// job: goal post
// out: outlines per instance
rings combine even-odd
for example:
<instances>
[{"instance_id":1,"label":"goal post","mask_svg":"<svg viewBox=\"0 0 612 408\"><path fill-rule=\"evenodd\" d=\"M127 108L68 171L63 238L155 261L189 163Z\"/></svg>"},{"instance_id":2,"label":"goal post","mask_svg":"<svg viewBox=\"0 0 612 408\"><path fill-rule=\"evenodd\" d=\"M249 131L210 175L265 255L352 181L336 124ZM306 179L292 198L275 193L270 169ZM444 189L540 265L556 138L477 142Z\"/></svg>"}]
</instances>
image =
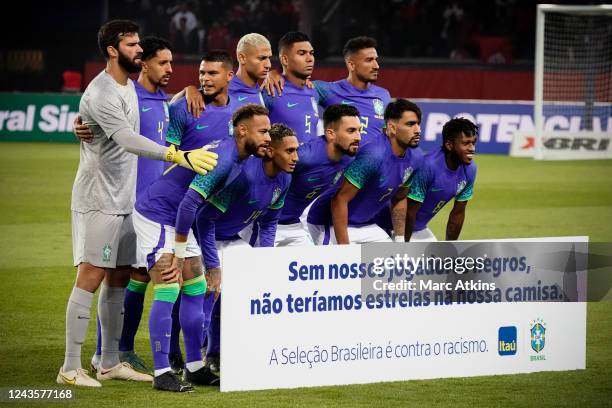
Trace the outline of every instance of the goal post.
<instances>
[{"instance_id":1,"label":"goal post","mask_svg":"<svg viewBox=\"0 0 612 408\"><path fill-rule=\"evenodd\" d=\"M580 6L540 4L537 7L534 88L535 159L577 159L612 158L612 145L610 138L612 131L612 5Z\"/></svg>"}]
</instances>

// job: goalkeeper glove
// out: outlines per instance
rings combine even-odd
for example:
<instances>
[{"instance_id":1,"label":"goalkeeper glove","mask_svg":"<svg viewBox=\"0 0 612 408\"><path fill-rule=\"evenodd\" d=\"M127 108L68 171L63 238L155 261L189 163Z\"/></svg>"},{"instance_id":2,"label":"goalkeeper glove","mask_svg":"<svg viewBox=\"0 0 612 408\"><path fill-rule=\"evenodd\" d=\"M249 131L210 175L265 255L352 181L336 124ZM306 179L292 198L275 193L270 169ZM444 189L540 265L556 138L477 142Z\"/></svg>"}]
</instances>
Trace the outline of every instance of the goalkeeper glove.
<instances>
[{"instance_id":1,"label":"goalkeeper glove","mask_svg":"<svg viewBox=\"0 0 612 408\"><path fill-rule=\"evenodd\" d=\"M204 175L213 170L217 163L218 155L215 153L202 148L189 151L185 151L177 150L175 146L171 145L167 150L165 156L165 161L175 163L183 167L194 171L199 174Z\"/></svg>"}]
</instances>

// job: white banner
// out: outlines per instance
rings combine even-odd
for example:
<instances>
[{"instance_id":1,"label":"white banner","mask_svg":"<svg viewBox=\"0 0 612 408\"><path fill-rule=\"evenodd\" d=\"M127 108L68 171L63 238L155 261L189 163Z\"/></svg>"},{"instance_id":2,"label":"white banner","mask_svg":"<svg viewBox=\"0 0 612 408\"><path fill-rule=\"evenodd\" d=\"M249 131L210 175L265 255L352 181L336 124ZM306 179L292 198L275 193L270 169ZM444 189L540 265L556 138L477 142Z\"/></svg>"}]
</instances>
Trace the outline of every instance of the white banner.
<instances>
[{"instance_id":1,"label":"white banner","mask_svg":"<svg viewBox=\"0 0 612 408\"><path fill-rule=\"evenodd\" d=\"M229 248L222 253L223 281L221 391L232 391L368 383L386 381L522 373L541 371L584 369L586 353L586 303L497 303L434 305L410 297L392 307L369 301L362 293L362 280L356 277L363 254L359 245L289 248Z\"/></svg>"},{"instance_id":2,"label":"white banner","mask_svg":"<svg viewBox=\"0 0 612 408\"><path fill-rule=\"evenodd\" d=\"M612 134L604 132L568 132L554 131L554 132L544 132L543 153L543 160L573 160L596 159L608 159L612 158ZM515 131L510 151L510 156L517 157L534 157L536 149L535 137L533 132L529 132Z\"/></svg>"}]
</instances>

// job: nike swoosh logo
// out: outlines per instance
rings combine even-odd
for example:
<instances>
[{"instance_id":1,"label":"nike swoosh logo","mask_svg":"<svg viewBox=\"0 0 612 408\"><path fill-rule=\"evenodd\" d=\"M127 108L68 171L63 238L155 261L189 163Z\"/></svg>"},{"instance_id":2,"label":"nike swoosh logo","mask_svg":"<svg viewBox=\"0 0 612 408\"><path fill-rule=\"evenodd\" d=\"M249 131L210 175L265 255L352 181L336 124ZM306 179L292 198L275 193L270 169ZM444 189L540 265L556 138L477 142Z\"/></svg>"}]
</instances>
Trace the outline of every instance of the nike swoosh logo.
<instances>
[{"instance_id":1,"label":"nike swoosh logo","mask_svg":"<svg viewBox=\"0 0 612 408\"><path fill-rule=\"evenodd\" d=\"M348 105L350 105L354 103L353 101L349 101L343 100L342 99L341 104Z\"/></svg>"},{"instance_id":2,"label":"nike swoosh logo","mask_svg":"<svg viewBox=\"0 0 612 408\"><path fill-rule=\"evenodd\" d=\"M444 190L443 188L432 187L431 191L434 192L436 192Z\"/></svg>"},{"instance_id":3,"label":"nike swoosh logo","mask_svg":"<svg viewBox=\"0 0 612 408\"><path fill-rule=\"evenodd\" d=\"M67 384L72 385L76 385L76 377L72 379L70 379L64 376L63 374L59 373L60 376Z\"/></svg>"},{"instance_id":4,"label":"nike swoosh logo","mask_svg":"<svg viewBox=\"0 0 612 408\"><path fill-rule=\"evenodd\" d=\"M307 180L308 182L312 182L316 181L320 179L319 177L308 177Z\"/></svg>"},{"instance_id":5,"label":"nike swoosh logo","mask_svg":"<svg viewBox=\"0 0 612 408\"><path fill-rule=\"evenodd\" d=\"M288 102L287 105L288 108L292 108L298 105L298 103L294 103Z\"/></svg>"},{"instance_id":6,"label":"nike swoosh logo","mask_svg":"<svg viewBox=\"0 0 612 408\"><path fill-rule=\"evenodd\" d=\"M171 333L165 333L165 337L168 338L172 337L171 336Z\"/></svg>"},{"instance_id":7,"label":"nike swoosh logo","mask_svg":"<svg viewBox=\"0 0 612 408\"><path fill-rule=\"evenodd\" d=\"M142 110L142 112L147 112L151 110L153 108L149 107L143 107Z\"/></svg>"},{"instance_id":8,"label":"nike swoosh logo","mask_svg":"<svg viewBox=\"0 0 612 408\"><path fill-rule=\"evenodd\" d=\"M199 130L201 130L209 127L209 125L198 125L200 124L196 125L196 129Z\"/></svg>"},{"instance_id":9,"label":"nike swoosh logo","mask_svg":"<svg viewBox=\"0 0 612 408\"><path fill-rule=\"evenodd\" d=\"M238 99L239 102L243 101L249 97L245 96L239 96Z\"/></svg>"},{"instance_id":10,"label":"nike swoosh logo","mask_svg":"<svg viewBox=\"0 0 612 408\"><path fill-rule=\"evenodd\" d=\"M258 202L260 200L250 200L249 199L248 204L253 204Z\"/></svg>"}]
</instances>

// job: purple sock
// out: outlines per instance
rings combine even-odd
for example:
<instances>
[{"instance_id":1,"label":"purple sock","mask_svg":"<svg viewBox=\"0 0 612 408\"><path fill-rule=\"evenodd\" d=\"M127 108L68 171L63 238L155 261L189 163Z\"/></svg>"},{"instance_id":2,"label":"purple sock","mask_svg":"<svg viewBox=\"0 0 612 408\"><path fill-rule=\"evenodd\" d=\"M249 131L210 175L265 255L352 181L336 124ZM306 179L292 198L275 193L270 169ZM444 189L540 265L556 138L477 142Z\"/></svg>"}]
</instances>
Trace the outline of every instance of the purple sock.
<instances>
[{"instance_id":1,"label":"purple sock","mask_svg":"<svg viewBox=\"0 0 612 408\"><path fill-rule=\"evenodd\" d=\"M183 291L181 294L181 304L179 314L181 327L183 331L185 350L186 355L185 362L201 361L202 357L200 348L201 346L202 328L203 314L203 306L204 294L199 294L194 296L186 295Z\"/></svg>"},{"instance_id":2,"label":"purple sock","mask_svg":"<svg viewBox=\"0 0 612 408\"><path fill-rule=\"evenodd\" d=\"M97 317L97 328L96 335L97 339L96 344L96 353L94 353L98 356L101 356L101 325L100 320L98 315Z\"/></svg>"},{"instance_id":3,"label":"purple sock","mask_svg":"<svg viewBox=\"0 0 612 408\"><path fill-rule=\"evenodd\" d=\"M174 305L172 312L172 328L170 346L170 354L181 354L180 344L179 339L180 341L180 331L181 329L179 316L180 304L181 297L179 296L177 300Z\"/></svg>"},{"instance_id":4,"label":"purple sock","mask_svg":"<svg viewBox=\"0 0 612 408\"><path fill-rule=\"evenodd\" d=\"M221 296L220 294L213 307L211 319L207 335L208 346L207 347L207 355L215 353L220 353L220 328L221 300Z\"/></svg>"},{"instance_id":5,"label":"purple sock","mask_svg":"<svg viewBox=\"0 0 612 408\"><path fill-rule=\"evenodd\" d=\"M122 352L130 351L134 350L134 339L139 326L143 311L143 306L145 294L144 292L131 291L129 285L125 292L124 305L124 319L122 332L119 344L119 351Z\"/></svg>"},{"instance_id":6,"label":"purple sock","mask_svg":"<svg viewBox=\"0 0 612 408\"><path fill-rule=\"evenodd\" d=\"M150 338L155 369L157 370L169 367L170 365L168 355L170 344L170 335L172 324L171 316L173 303L160 300L154 300L150 311L149 324L149 328Z\"/></svg>"},{"instance_id":7,"label":"purple sock","mask_svg":"<svg viewBox=\"0 0 612 408\"><path fill-rule=\"evenodd\" d=\"M207 332L210 325L211 317L214 304L214 293L207 292L204 299L203 306L204 319L203 319L202 342L202 347L207 346Z\"/></svg>"}]
</instances>

